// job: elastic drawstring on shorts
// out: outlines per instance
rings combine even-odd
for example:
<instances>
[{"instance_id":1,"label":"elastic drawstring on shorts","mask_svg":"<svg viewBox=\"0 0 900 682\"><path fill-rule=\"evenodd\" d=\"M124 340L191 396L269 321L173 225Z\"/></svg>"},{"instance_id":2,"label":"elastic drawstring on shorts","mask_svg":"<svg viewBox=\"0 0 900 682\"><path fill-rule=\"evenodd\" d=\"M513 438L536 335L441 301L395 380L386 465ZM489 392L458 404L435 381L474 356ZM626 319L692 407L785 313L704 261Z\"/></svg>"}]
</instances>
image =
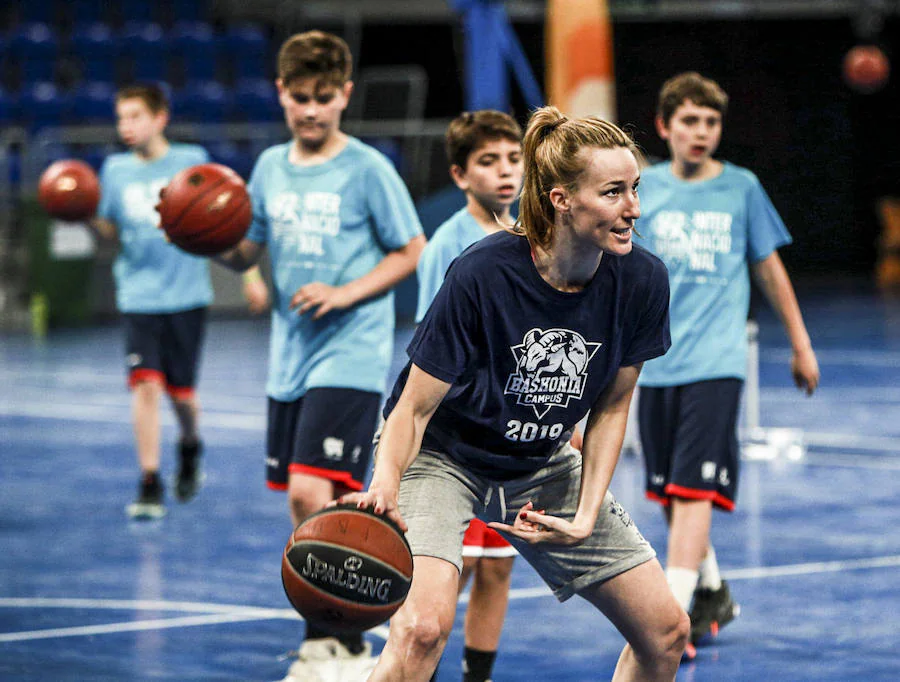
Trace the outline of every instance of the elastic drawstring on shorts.
<instances>
[{"instance_id":1,"label":"elastic drawstring on shorts","mask_svg":"<svg viewBox=\"0 0 900 682\"><path fill-rule=\"evenodd\" d=\"M497 487L499 506L500 504L501 518L505 521L507 510L506 506L505 491L503 485L498 485ZM487 509L492 498L494 487L488 487L484 502L484 508Z\"/></svg>"}]
</instances>

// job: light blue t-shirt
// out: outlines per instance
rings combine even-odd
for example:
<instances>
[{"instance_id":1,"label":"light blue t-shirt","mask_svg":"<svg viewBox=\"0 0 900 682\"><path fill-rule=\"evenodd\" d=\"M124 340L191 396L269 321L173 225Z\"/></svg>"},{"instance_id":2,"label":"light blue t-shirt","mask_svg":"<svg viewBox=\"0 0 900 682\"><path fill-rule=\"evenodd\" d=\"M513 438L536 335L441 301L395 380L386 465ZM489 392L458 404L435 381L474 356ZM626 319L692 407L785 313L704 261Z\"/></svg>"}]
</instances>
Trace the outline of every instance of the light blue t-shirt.
<instances>
[{"instance_id":1,"label":"light blue t-shirt","mask_svg":"<svg viewBox=\"0 0 900 682\"><path fill-rule=\"evenodd\" d=\"M417 275L419 288L417 310L415 318L416 323L421 322L431 303L441 286L450 263L468 247L482 238L487 234L468 210L464 207L439 226L423 250L417 268Z\"/></svg>"},{"instance_id":2,"label":"light blue t-shirt","mask_svg":"<svg viewBox=\"0 0 900 682\"><path fill-rule=\"evenodd\" d=\"M643 236L636 239L664 261L670 273L670 317L672 345L666 355L649 361L645 364L639 380L641 386L672 386L719 378L745 378L747 349L746 326L750 297L749 264L763 260L779 247L791 243L791 237L757 177L750 171L726 162L718 177L698 182L687 182L673 176L670 162L663 162L643 171L639 192L642 214L636 226Z\"/></svg>"},{"instance_id":3,"label":"light blue t-shirt","mask_svg":"<svg viewBox=\"0 0 900 682\"><path fill-rule=\"evenodd\" d=\"M131 152L114 154L106 159L100 171L101 195L97 216L116 224L121 247L113 266L118 310L128 313L171 313L209 305L213 298L208 259L191 255L166 241L163 231L158 227L159 216L155 209L160 191L176 173L186 168L210 161L207 152L198 145L171 144L164 157L147 162Z\"/></svg>"},{"instance_id":4,"label":"light blue t-shirt","mask_svg":"<svg viewBox=\"0 0 900 682\"><path fill-rule=\"evenodd\" d=\"M285 402L296 400L313 387L338 387L383 393L393 348L394 317L393 292L387 292L345 310L333 311L316 321L310 312L302 315L288 307L293 294L303 285L319 281L336 287L357 279L374 269L389 251L402 248L423 231L406 187L386 156L351 136L345 149L328 162L308 167L290 163L288 156L291 143L274 146L260 155L248 184L253 206L253 221L246 238L268 247L273 276L273 300L267 392L270 397Z\"/></svg>"}]
</instances>

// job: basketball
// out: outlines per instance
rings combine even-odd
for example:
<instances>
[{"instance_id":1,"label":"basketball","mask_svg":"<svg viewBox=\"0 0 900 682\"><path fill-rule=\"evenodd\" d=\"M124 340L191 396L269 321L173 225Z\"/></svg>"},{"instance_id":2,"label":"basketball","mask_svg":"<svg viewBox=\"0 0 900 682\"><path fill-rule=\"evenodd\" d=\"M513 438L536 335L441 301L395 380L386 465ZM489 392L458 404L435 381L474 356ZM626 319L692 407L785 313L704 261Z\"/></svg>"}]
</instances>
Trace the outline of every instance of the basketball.
<instances>
[{"instance_id":1,"label":"basketball","mask_svg":"<svg viewBox=\"0 0 900 682\"><path fill-rule=\"evenodd\" d=\"M394 522L369 510L359 510L353 503L325 509L309 517L294 530L285 548L282 559L282 582L289 601L306 620L336 632L361 632L385 622L398 610L406 598L412 580L413 558L404 534Z\"/></svg>"},{"instance_id":2,"label":"basketball","mask_svg":"<svg viewBox=\"0 0 900 682\"><path fill-rule=\"evenodd\" d=\"M100 189L98 177L90 165L82 161L72 159L57 161L49 166L40 177L38 188L38 200L47 213L55 218L66 221L84 221L95 214L100 198Z\"/></svg>"},{"instance_id":3,"label":"basketball","mask_svg":"<svg viewBox=\"0 0 900 682\"><path fill-rule=\"evenodd\" d=\"M234 171L226 166L214 163L207 163L185 169L176 174L160 194L160 203L156 206L160 216L160 225L172 243L189 253L207 256L221 253L233 247L242 239L250 225L252 215L250 200L243 179Z\"/></svg>"},{"instance_id":4,"label":"basketball","mask_svg":"<svg viewBox=\"0 0 900 682\"><path fill-rule=\"evenodd\" d=\"M886 84L890 73L890 64L886 55L879 47L872 45L860 45L849 50L845 56L843 63L843 72L846 83L856 91L866 94L876 92Z\"/></svg>"}]
</instances>

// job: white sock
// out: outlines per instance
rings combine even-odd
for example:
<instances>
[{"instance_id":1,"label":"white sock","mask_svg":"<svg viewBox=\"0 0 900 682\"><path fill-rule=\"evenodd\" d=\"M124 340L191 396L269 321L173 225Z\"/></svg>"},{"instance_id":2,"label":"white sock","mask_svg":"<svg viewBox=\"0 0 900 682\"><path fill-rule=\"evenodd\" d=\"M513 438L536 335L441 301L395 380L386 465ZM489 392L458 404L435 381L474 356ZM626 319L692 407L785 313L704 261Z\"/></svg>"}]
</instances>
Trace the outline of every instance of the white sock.
<instances>
[{"instance_id":1,"label":"white sock","mask_svg":"<svg viewBox=\"0 0 900 682\"><path fill-rule=\"evenodd\" d=\"M700 565L699 570L699 587L714 590L718 590L721 586L721 578L716 556L713 546L709 545L707 553Z\"/></svg>"},{"instance_id":2,"label":"white sock","mask_svg":"<svg viewBox=\"0 0 900 682\"><path fill-rule=\"evenodd\" d=\"M670 567L666 569L666 577L674 595L681 606L685 611L689 611L693 595L698 582L698 571L676 567Z\"/></svg>"}]
</instances>

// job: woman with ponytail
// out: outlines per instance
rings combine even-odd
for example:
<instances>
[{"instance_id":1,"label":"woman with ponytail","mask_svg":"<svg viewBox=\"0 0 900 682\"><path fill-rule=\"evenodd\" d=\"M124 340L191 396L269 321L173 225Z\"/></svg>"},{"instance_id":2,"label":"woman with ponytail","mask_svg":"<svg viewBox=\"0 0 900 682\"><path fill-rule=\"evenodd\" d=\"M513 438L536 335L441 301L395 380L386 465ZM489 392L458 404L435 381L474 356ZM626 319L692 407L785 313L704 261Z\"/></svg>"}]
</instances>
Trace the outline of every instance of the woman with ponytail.
<instances>
[{"instance_id":1,"label":"woman with ponytail","mask_svg":"<svg viewBox=\"0 0 900 682\"><path fill-rule=\"evenodd\" d=\"M392 518L405 530L416 561L409 598L392 620L389 638L370 680L429 680L453 626L463 537L468 522L476 516L504 535L562 600L577 594L604 613L628 641L611 676L615 680L673 680L689 633L689 620L671 593L654 552L608 489L622 444L630 399L643 362L666 352L669 345L667 271L660 260L631 243L635 220L640 216L638 153L632 140L615 125L595 117L568 119L552 106L534 111L524 138L524 182L517 225L479 240L452 262L443 283L408 348L409 359L388 401L369 490L340 498ZM569 434L588 414L581 454L569 445Z\"/></svg>"}]
</instances>

